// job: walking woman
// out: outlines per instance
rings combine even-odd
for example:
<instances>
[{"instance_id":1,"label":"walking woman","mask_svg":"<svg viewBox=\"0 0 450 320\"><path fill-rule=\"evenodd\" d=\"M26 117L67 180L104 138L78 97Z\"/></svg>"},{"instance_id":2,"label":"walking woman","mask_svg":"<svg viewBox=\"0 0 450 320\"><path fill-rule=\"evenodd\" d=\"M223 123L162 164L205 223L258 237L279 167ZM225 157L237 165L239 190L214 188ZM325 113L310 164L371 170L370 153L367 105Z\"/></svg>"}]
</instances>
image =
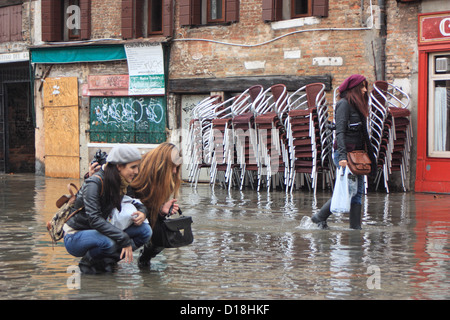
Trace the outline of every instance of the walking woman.
<instances>
[{"instance_id":1,"label":"walking woman","mask_svg":"<svg viewBox=\"0 0 450 320\"><path fill-rule=\"evenodd\" d=\"M141 157L139 150L131 145L116 145L110 152L106 160L107 162L101 169L90 177L86 179L77 196L72 210L83 209L68 220L64 227L65 234L64 241L66 249L71 255L82 258L79 264L82 273L98 273L111 271L116 263L123 258L127 263L133 260L132 251L145 244L150 238L152 231L148 223L144 223L147 213L147 209L143 204L135 203L136 211L133 215L133 224L124 231L107 221L114 209L121 210L122 197L128 192L129 186L138 173Z\"/></svg>"},{"instance_id":2,"label":"walking woman","mask_svg":"<svg viewBox=\"0 0 450 320\"><path fill-rule=\"evenodd\" d=\"M347 152L355 150L363 150L367 148L368 153L371 157L372 165L372 171L376 170L376 161L373 156L372 147L370 143L367 131L367 118L369 114L368 96L367 92L368 88L368 83L364 76L356 74L349 77L339 86L339 97L340 99L336 105L335 113L336 133L336 139L334 143L334 161L337 166L343 167L347 167ZM351 229L361 229L361 220L362 196L364 192L364 176L360 175L356 177L358 182L357 194L352 197L349 217ZM327 228L326 220L331 214L330 210L331 202L331 198L323 206L320 211L312 216L311 220L322 228Z\"/></svg>"},{"instance_id":3,"label":"walking woman","mask_svg":"<svg viewBox=\"0 0 450 320\"><path fill-rule=\"evenodd\" d=\"M170 208L172 208L172 213L177 213L179 209L176 198L178 195L179 189L181 185L180 170L182 159L177 148L173 144L165 142L159 145L158 147L143 156L139 173L132 183L131 186L134 191L134 196L139 199L148 208L148 218L153 229L159 219L161 219L169 213ZM154 246L150 240L144 247L139 257L138 264L141 268L150 266L150 260L165 248Z\"/></svg>"}]
</instances>

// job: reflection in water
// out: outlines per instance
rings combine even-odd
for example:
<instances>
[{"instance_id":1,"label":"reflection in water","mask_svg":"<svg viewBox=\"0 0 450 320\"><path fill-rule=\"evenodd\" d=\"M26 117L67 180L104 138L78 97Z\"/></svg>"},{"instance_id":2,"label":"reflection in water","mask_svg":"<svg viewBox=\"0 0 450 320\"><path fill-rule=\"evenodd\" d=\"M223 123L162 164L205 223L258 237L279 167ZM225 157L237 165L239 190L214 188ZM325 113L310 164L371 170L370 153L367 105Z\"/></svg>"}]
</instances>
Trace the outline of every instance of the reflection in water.
<instances>
[{"instance_id":1,"label":"reflection in water","mask_svg":"<svg viewBox=\"0 0 450 320\"><path fill-rule=\"evenodd\" d=\"M79 260L67 254L62 243L53 247L44 225L55 212L55 201L65 190L67 184L74 181L78 186L81 181L36 177L32 175L0 175L0 299L425 299L448 299L450 286L449 273L449 223L450 196L438 196L409 193L390 194L374 193L364 197L363 231L349 230L347 215L332 215L329 219L330 230L320 230L308 219L331 195L326 191L315 196L308 192L297 191L290 195L283 192L228 191L217 187L212 191L208 185L200 185L196 191L188 185L182 187L179 203L184 213L193 216L195 240L191 246L177 249L168 249L154 259L150 270L140 270L135 264L120 263L115 273L100 275L72 275L70 266L77 266ZM80 282L78 289L70 289L71 280ZM380 290L373 286L371 281L378 282Z\"/></svg>"}]
</instances>

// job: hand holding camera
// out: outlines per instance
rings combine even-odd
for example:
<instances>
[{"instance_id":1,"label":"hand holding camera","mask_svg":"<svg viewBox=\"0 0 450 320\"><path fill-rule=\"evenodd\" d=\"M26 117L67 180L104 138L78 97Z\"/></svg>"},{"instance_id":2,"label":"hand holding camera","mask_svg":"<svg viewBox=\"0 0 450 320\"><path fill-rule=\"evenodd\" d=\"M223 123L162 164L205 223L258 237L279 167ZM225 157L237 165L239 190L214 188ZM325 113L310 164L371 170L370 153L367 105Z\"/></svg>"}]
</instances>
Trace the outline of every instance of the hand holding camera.
<instances>
[{"instance_id":1,"label":"hand holding camera","mask_svg":"<svg viewBox=\"0 0 450 320\"><path fill-rule=\"evenodd\" d=\"M106 152L102 152L99 148L94 156L94 157L89 166L89 176L92 176L95 172L99 171L102 165L105 164L106 164L107 153Z\"/></svg>"}]
</instances>

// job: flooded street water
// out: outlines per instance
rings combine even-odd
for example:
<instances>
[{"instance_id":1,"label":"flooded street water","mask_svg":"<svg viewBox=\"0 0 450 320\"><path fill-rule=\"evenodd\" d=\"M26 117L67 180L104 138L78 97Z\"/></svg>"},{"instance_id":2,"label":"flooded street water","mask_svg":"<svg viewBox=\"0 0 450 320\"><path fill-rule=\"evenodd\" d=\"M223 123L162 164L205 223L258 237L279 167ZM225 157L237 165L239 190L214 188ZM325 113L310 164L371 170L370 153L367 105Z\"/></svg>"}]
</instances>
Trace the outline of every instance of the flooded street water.
<instances>
[{"instance_id":1,"label":"flooded street water","mask_svg":"<svg viewBox=\"0 0 450 320\"><path fill-rule=\"evenodd\" d=\"M330 230L320 230L309 223L309 218L332 194L328 191L318 192L316 196L306 191L296 191L291 196L282 191L265 192L226 190L216 187L214 191L207 185L199 185L196 191L189 184L183 185L179 199L183 214L193 216L194 243L187 247L165 250L153 260L150 270L140 270L136 263L138 252L134 254L135 260L132 264L119 263L116 273L99 275L79 275L70 273L79 261L67 253L62 242L53 247L45 227L56 210L55 201L66 189L68 182L81 183L77 180L57 179L21 174L17 175L0 175L0 299L186 299L190 300L217 299L444 299L450 299L450 195L417 194L413 192L403 193L370 193L364 198L363 230L349 230L347 215L329 217Z\"/></svg>"}]
</instances>

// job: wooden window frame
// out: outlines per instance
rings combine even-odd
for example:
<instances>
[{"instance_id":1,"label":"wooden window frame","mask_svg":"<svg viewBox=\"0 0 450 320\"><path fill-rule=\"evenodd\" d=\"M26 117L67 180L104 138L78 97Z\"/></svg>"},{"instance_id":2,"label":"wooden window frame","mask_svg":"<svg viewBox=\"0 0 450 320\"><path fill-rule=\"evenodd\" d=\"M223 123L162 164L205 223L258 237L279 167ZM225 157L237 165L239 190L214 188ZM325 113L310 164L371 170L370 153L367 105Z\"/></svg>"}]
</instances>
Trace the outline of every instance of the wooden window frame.
<instances>
[{"instance_id":1,"label":"wooden window frame","mask_svg":"<svg viewBox=\"0 0 450 320\"><path fill-rule=\"evenodd\" d=\"M60 42L64 41L64 37L63 28L65 28L64 9L63 1L58 0L41 0L42 37L43 42ZM81 23L80 36L76 39L69 39L69 41L80 40L89 40L91 35L91 0L80 0L80 15L81 13L80 22Z\"/></svg>"},{"instance_id":2,"label":"wooden window frame","mask_svg":"<svg viewBox=\"0 0 450 320\"><path fill-rule=\"evenodd\" d=\"M206 0L207 2L207 23L223 23L225 22L226 8L226 0L220 0L222 3L222 17L218 19L212 19L211 16L211 12L212 8L211 4L212 0Z\"/></svg>"},{"instance_id":3,"label":"wooden window frame","mask_svg":"<svg viewBox=\"0 0 450 320\"><path fill-rule=\"evenodd\" d=\"M67 29L68 41L76 41L81 40L81 27L80 25L80 29L76 29L74 30L78 30L78 34L74 34L72 29ZM81 3L81 0L68 0L67 7L64 4L62 7L63 13L63 17L66 17L67 12L66 12L68 7L72 5L76 5L80 7ZM63 23L63 28L66 29L67 27L66 23ZM81 25L81 20L80 23Z\"/></svg>"},{"instance_id":4,"label":"wooden window frame","mask_svg":"<svg viewBox=\"0 0 450 320\"><path fill-rule=\"evenodd\" d=\"M216 20L213 21L209 20L208 9L206 7L206 13L207 17L205 23L202 23L202 14L205 14L202 9L202 4L201 0L179 0L179 18L180 26L198 26L212 24L228 23L239 22L239 10L240 0L223 0L224 9L223 14L223 20L220 21ZM209 0L206 1L209 3Z\"/></svg>"},{"instance_id":5,"label":"wooden window frame","mask_svg":"<svg viewBox=\"0 0 450 320\"><path fill-rule=\"evenodd\" d=\"M147 23L148 23L147 30L147 34L150 35L161 35L163 34L164 26L164 16L163 12L164 8L164 1L162 0L148 0L148 8L147 12L148 16ZM152 22L153 2L156 1L160 1L161 5L161 9L159 13L161 16L161 30L155 31L152 30Z\"/></svg>"},{"instance_id":6,"label":"wooden window frame","mask_svg":"<svg viewBox=\"0 0 450 320\"><path fill-rule=\"evenodd\" d=\"M262 0L262 17L263 21L270 22L279 21L284 20L282 16L283 4L283 0ZM311 4L310 7L310 12L309 16L324 17L328 17L329 9L329 0L309 0ZM290 2L291 8L291 17L293 12L292 7L292 2Z\"/></svg>"},{"instance_id":7,"label":"wooden window frame","mask_svg":"<svg viewBox=\"0 0 450 320\"><path fill-rule=\"evenodd\" d=\"M291 17L292 19L297 18L312 16L312 0L307 0L307 4L308 8L307 9L307 13L301 14L295 14L295 10L296 0L291 0L291 9L290 7L291 13Z\"/></svg>"},{"instance_id":8,"label":"wooden window frame","mask_svg":"<svg viewBox=\"0 0 450 320\"><path fill-rule=\"evenodd\" d=\"M142 10L137 8L136 0L122 0L122 15L121 19L122 29L122 39L135 39L144 36L141 28L137 28L138 24L143 24L143 17L137 17L136 12ZM173 36L173 0L162 0L162 31L155 32L151 31L150 24L151 24L150 5L150 1L148 1L147 16L147 38L156 35L161 35L167 37Z\"/></svg>"}]
</instances>

